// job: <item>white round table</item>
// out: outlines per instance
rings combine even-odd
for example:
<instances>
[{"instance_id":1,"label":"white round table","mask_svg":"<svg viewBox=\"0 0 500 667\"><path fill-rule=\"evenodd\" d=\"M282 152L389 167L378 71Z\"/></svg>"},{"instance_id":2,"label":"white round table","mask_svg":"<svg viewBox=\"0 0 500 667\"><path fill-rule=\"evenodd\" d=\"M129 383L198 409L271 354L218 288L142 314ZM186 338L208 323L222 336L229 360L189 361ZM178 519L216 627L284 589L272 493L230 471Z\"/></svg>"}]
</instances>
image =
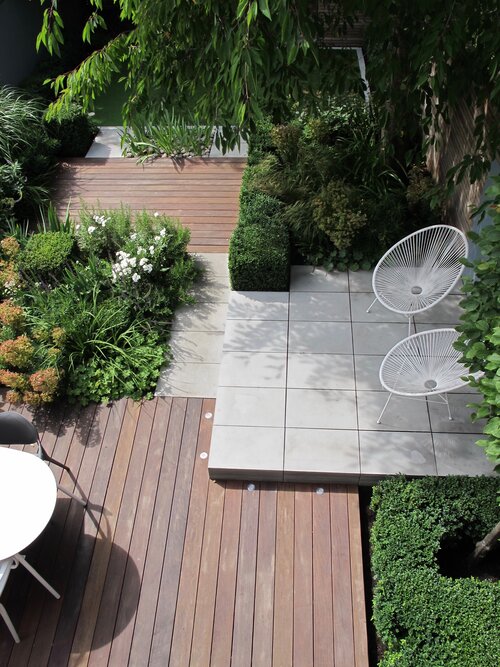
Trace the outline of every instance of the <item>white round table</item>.
<instances>
[{"instance_id":1,"label":"white round table","mask_svg":"<svg viewBox=\"0 0 500 667\"><path fill-rule=\"evenodd\" d=\"M33 454L0 446L0 560L13 556L21 551L34 541L47 525L53 513L57 496L57 487L55 477L47 464Z\"/></svg>"}]
</instances>

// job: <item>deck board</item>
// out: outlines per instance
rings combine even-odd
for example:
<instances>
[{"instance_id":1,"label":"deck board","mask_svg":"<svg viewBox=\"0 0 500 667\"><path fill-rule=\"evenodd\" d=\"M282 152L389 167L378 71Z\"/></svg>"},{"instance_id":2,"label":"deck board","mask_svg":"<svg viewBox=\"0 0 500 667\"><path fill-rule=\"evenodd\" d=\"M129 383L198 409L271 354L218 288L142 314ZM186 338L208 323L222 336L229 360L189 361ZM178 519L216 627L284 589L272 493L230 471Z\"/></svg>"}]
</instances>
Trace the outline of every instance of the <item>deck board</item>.
<instances>
[{"instance_id":1,"label":"deck board","mask_svg":"<svg viewBox=\"0 0 500 667\"><path fill-rule=\"evenodd\" d=\"M239 208L239 196L242 175L247 160L239 158L196 158L180 161L165 158L141 165L129 158L97 159L78 159L64 161L59 170L54 198L59 215L63 217L68 209L72 217L77 218L84 202L89 207L107 209L118 208L122 205L128 206L132 211L146 210L163 214L176 219L191 231L190 252L227 252L230 235L236 224Z\"/></svg>"},{"instance_id":2,"label":"deck board","mask_svg":"<svg viewBox=\"0 0 500 667\"><path fill-rule=\"evenodd\" d=\"M159 397L139 404L125 399L110 405L52 412L46 419L35 415L46 446L70 464L82 493L89 496L89 512L61 494L49 527L27 551L28 558L63 596L57 601L24 572L13 572L2 598L20 632L23 642L15 647L5 627L0 623L0 667L79 666L278 667L292 665L368 667L366 627L358 490L354 487L325 485L321 494L314 485L266 483L215 482L208 479L206 458L201 455L209 450L215 400ZM69 489L73 480L58 467L53 471Z\"/></svg>"}]
</instances>

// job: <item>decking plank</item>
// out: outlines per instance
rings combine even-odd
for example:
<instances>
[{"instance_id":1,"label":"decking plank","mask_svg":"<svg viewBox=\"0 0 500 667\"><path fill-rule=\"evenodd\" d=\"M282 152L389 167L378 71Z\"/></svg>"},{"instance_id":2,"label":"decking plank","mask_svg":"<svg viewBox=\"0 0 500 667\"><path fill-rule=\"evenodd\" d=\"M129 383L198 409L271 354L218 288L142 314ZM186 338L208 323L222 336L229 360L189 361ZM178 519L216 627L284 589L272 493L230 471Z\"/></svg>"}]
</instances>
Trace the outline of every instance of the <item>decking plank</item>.
<instances>
[{"instance_id":1,"label":"decking plank","mask_svg":"<svg viewBox=\"0 0 500 667\"><path fill-rule=\"evenodd\" d=\"M313 604L314 626L314 657L317 665L323 667L334 667L333 601L331 534L330 505L329 489L324 489L324 493L320 495L315 493L313 497L313 543L312 547L313 555Z\"/></svg>"},{"instance_id":2,"label":"decking plank","mask_svg":"<svg viewBox=\"0 0 500 667\"><path fill-rule=\"evenodd\" d=\"M293 665L293 602L294 592L293 588L294 576L294 484L283 484L278 488L277 511L276 544L275 602L274 608L273 665Z\"/></svg>"},{"instance_id":3,"label":"decking plank","mask_svg":"<svg viewBox=\"0 0 500 667\"><path fill-rule=\"evenodd\" d=\"M293 586L294 590L293 605L294 628L293 639L293 667L308 667L314 664L313 643L314 634L313 627L313 598L312 519L312 502L310 485L297 485L295 492L294 569Z\"/></svg>"},{"instance_id":4,"label":"decking plank","mask_svg":"<svg viewBox=\"0 0 500 667\"><path fill-rule=\"evenodd\" d=\"M190 663L191 650L199 575L209 483L207 466L209 458L200 458L203 452L207 453L209 448L212 426L212 417L204 417L209 413L213 415L216 402L212 399L204 399L202 407L201 418L191 491L191 495L184 547L174 623L170 656L170 663L179 667L189 667Z\"/></svg>"},{"instance_id":5,"label":"decking plank","mask_svg":"<svg viewBox=\"0 0 500 667\"><path fill-rule=\"evenodd\" d=\"M276 524L277 502L277 483L260 483L260 498L255 593L254 613L257 620L254 625L253 648L253 667L271 667L273 659L274 592L275 584L276 552Z\"/></svg>"},{"instance_id":6,"label":"decking plank","mask_svg":"<svg viewBox=\"0 0 500 667\"><path fill-rule=\"evenodd\" d=\"M353 626L353 621L349 540L349 528L347 504L347 494L346 487L342 485L333 485L330 493L332 536L331 550L332 555L333 602L334 656L336 665L355 665Z\"/></svg>"},{"instance_id":7,"label":"decking plank","mask_svg":"<svg viewBox=\"0 0 500 667\"><path fill-rule=\"evenodd\" d=\"M260 491L244 485L242 499L238 565L237 566L236 597L234 612L234 621L232 651L232 665L239 667L252 667L252 653L254 620L261 621L254 613L258 535Z\"/></svg>"},{"instance_id":8,"label":"decking plank","mask_svg":"<svg viewBox=\"0 0 500 667\"><path fill-rule=\"evenodd\" d=\"M210 663L211 667L226 667L231 664L231 655L235 600L241 512L242 490L242 483L230 481L226 485L222 530L218 574L215 610L213 628L212 646Z\"/></svg>"},{"instance_id":9,"label":"decking plank","mask_svg":"<svg viewBox=\"0 0 500 667\"><path fill-rule=\"evenodd\" d=\"M131 454L113 539L99 609L96 617L91 648L80 652L79 665L91 664L95 667L108 664L109 653L114 632L121 592L127 564L133 527L139 500L139 496L150 440L156 407L156 400L137 404L140 409L135 433L131 447ZM121 628L117 628L117 634Z\"/></svg>"},{"instance_id":10,"label":"decking plank","mask_svg":"<svg viewBox=\"0 0 500 667\"><path fill-rule=\"evenodd\" d=\"M130 649L129 666L134 667L141 667L149 658L155 622L155 616L158 599L166 543L168 535L176 473L178 464L187 405L187 399L179 398L173 398L164 452L152 522L135 622L135 627L141 631L134 632Z\"/></svg>"}]
</instances>

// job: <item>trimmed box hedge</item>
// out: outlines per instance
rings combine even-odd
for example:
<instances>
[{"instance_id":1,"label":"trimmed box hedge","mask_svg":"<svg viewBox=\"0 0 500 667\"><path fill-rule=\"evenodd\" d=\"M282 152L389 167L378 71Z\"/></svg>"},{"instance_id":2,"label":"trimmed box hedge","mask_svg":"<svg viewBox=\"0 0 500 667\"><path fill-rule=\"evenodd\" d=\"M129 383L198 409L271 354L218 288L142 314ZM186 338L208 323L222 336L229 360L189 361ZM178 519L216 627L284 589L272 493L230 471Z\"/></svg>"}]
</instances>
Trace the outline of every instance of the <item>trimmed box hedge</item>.
<instances>
[{"instance_id":1,"label":"trimmed box hedge","mask_svg":"<svg viewBox=\"0 0 500 667\"><path fill-rule=\"evenodd\" d=\"M244 180L240 196L240 212L238 224L232 235L229 246L229 270L232 288L239 291L287 291L289 287L290 265L290 240L288 228L281 218L282 204L278 200L263 193L247 191Z\"/></svg>"},{"instance_id":2,"label":"trimmed box hedge","mask_svg":"<svg viewBox=\"0 0 500 667\"><path fill-rule=\"evenodd\" d=\"M442 544L455 544L466 538L472 543L480 540L500 519L500 509L496 500L499 480L492 478L470 478L458 477L440 478L429 477L408 482L403 478L387 480L375 487L371 505L376 514L371 533L372 567L375 582L373 616L377 632L387 649L378 667L497 667L500 654L500 636L498 629L500 614L500 582L467 577L455 579L441 574L437 556Z\"/></svg>"}]
</instances>

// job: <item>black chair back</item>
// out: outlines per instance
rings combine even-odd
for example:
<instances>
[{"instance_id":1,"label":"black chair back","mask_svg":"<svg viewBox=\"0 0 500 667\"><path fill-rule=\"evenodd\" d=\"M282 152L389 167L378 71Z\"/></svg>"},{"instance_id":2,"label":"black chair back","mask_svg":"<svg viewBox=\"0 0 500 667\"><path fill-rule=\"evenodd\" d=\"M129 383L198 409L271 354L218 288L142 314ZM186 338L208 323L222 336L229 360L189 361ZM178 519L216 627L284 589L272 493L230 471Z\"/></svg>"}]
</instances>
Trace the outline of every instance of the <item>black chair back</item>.
<instances>
[{"instance_id":1,"label":"black chair back","mask_svg":"<svg viewBox=\"0 0 500 667\"><path fill-rule=\"evenodd\" d=\"M34 425L19 413L12 411L0 412L0 445L32 445L39 442L38 432Z\"/></svg>"}]
</instances>

